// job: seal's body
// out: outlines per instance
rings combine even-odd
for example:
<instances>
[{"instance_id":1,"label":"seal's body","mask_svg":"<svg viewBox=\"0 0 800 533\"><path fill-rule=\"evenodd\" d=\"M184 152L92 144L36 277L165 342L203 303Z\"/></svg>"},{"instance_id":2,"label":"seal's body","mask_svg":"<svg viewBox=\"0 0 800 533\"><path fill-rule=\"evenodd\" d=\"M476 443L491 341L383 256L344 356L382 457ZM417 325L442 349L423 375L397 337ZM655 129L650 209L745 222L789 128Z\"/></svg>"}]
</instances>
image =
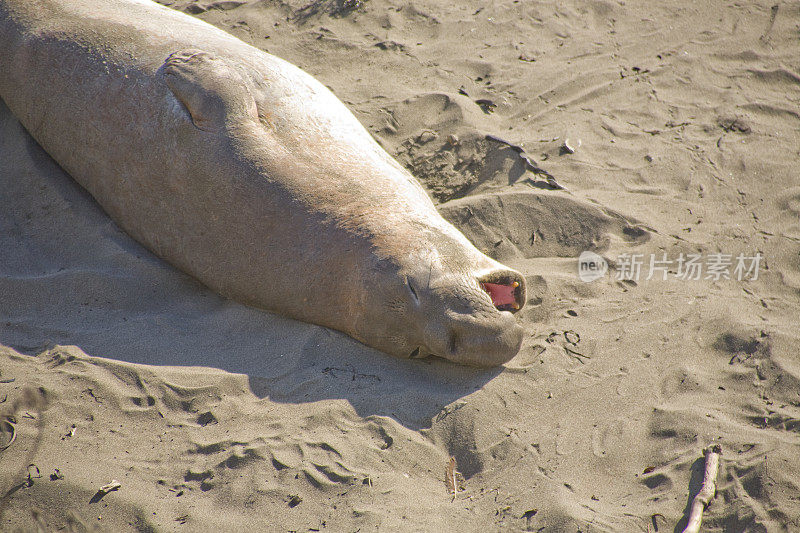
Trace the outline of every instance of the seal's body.
<instances>
[{"instance_id":1,"label":"seal's body","mask_svg":"<svg viewBox=\"0 0 800 533\"><path fill-rule=\"evenodd\" d=\"M158 255L220 293L244 303L340 330L371 346L399 356L435 355L474 365L500 364L519 350L523 332L510 312L524 304L524 278L479 252L441 216L417 181L382 149L337 98L321 84L295 66L259 50L206 23L146 0L0 0L0 96L40 145L89 192L127 233Z\"/></svg>"}]
</instances>

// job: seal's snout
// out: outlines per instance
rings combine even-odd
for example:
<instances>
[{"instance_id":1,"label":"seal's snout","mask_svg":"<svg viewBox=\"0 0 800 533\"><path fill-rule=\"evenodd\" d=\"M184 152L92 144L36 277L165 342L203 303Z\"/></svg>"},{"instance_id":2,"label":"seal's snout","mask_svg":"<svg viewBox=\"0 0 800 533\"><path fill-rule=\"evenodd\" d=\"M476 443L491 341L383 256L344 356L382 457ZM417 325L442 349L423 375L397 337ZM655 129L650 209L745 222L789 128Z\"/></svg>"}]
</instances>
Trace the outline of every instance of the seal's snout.
<instances>
[{"instance_id":1,"label":"seal's snout","mask_svg":"<svg viewBox=\"0 0 800 533\"><path fill-rule=\"evenodd\" d=\"M524 306L526 299L525 279L518 272L511 270L495 270L479 278L479 283L481 287L490 297L494 306L501 311L508 311L514 314Z\"/></svg>"},{"instance_id":2,"label":"seal's snout","mask_svg":"<svg viewBox=\"0 0 800 533\"><path fill-rule=\"evenodd\" d=\"M500 365L512 359L518 352L522 344L524 331L509 312L501 312L498 316L488 319L464 320L453 323L451 327L448 345L448 358L459 363L483 367Z\"/></svg>"},{"instance_id":3,"label":"seal's snout","mask_svg":"<svg viewBox=\"0 0 800 533\"><path fill-rule=\"evenodd\" d=\"M519 272L506 268L491 268L473 273L471 279L460 276L447 276L433 285L440 287L433 301L439 302L437 306L428 308L425 330L425 344L432 353L458 363L484 367L500 365L512 359L518 352L523 341L524 331L513 314L523 307L526 297L525 280Z\"/></svg>"},{"instance_id":4,"label":"seal's snout","mask_svg":"<svg viewBox=\"0 0 800 533\"><path fill-rule=\"evenodd\" d=\"M524 331L513 315L524 306L526 299L526 286L524 277L517 271L505 268L492 270L477 277L478 285L489 297L496 311L492 313L477 312L470 316L456 320L451 324L448 348L450 353L449 358L455 361L476 366L495 366L507 362L517 354L523 341Z\"/></svg>"}]
</instances>

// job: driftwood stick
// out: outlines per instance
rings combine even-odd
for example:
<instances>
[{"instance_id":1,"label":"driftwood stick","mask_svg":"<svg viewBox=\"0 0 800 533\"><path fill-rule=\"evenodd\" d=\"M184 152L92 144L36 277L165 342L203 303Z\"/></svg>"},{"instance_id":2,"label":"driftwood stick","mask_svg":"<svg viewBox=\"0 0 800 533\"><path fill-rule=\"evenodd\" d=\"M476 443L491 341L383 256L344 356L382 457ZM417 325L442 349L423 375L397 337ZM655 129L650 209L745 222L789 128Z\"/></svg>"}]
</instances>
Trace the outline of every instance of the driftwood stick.
<instances>
[{"instance_id":1,"label":"driftwood stick","mask_svg":"<svg viewBox=\"0 0 800 533\"><path fill-rule=\"evenodd\" d=\"M702 485L700 490L693 500L687 525L682 533L699 533L700 528L704 511L714 496L716 491L716 481L719 465L719 459L722 452L720 444L715 444L704 449L705 461L705 471Z\"/></svg>"},{"instance_id":2,"label":"driftwood stick","mask_svg":"<svg viewBox=\"0 0 800 533\"><path fill-rule=\"evenodd\" d=\"M17 435L15 425L7 418L0 423L4 427L0 428L0 433L9 433L10 437L7 443L0 445L0 451L3 451L11 446L15 441Z\"/></svg>"}]
</instances>

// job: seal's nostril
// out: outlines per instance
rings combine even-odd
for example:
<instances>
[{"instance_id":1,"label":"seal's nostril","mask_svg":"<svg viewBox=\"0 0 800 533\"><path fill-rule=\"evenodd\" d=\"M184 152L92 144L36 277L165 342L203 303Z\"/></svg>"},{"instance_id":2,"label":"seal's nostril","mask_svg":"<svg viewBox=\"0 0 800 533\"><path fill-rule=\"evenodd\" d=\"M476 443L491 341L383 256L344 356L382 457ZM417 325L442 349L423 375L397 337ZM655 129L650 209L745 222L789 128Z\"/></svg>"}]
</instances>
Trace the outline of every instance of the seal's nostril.
<instances>
[{"instance_id":1,"label":"seal's nostril","mask_svg":"<svg viewBox=\"0 0 800 533\"><path fill-rule=\"evenodd\" d=\"M409 356L409 358L413 359L419 356L420 352L420 347L418 347L414 349Z\"/></svg>"}]
</instances>

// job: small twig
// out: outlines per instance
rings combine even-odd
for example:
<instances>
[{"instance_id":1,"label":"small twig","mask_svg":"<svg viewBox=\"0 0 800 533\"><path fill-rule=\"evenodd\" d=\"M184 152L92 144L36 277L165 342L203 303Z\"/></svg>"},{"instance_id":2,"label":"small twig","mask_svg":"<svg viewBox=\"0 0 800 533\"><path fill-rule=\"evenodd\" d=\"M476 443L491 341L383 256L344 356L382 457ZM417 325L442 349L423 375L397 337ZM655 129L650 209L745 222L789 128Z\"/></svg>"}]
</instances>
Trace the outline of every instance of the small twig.
<instances>
[{"instance_id":1,"label":"small twig","mask_svg":"<svg viewBox=\"0 0 800 533\"><path fill-rule=\"evenodd\" d=\"M14 442L17 436L16 432L15 425L6 419L0 422L3 426L2 430L0 430L1 434L10 433L11 436L6 444L0 445L0 451L3 451L11 446Z\"/></svg>"},{"instance_id":2,"label":"small twig","mask_svg":"<svg viewBox=\"0 0 800 533\"><path fill-rule=\"evenodd\" d=\"M37 431L33 441L27 444L27 452L23 464L31 465L33 459L36 455L43 439L46 420L44 414L47 408L47 401L44 388L35 389L27 386L22 389L21 394L10 406L6 406L0 417L5 419L11 426L14 431L11 441L16 435L13 418L17 412L24 408L35 410L38 416L37 425ZM32 485L33 478L30 474L30 466L21 468L17 478L25 475L27 479L20 484L12 481L8 487L4 482L0 485L0 523L3 523L3 516L10 500L13 495L20 487ZM5 446L10 446L10 442Z\"/></svg>"},{"instance_id":3,"label":"small twig","mask_svg":"<svg viewBox=\"0 0 800 533\"><path fill-rule=\"evenodd\" d=\"M120 482L115 479L114 478L111 482L101 487L95 494L91 499L89 503L95 503L99 502L102 498L112 491L116 491L122 486Z\"/></svg>"},{"instance_id":4,"label":"small twig","mask_svg":"<svg viewBox=\"0 0 800 533\"><path fill-rule=\"evenodd\" d=\"M446 473L446 482L449 492L453 494L453 499L458 492L458 481L456 475L457 471L456 468L456 461L454 457L450 457Z\"/></svg>"},{"instance_id":5,"label":"small twig","mask_svg":"<svg viewBox=\"0 0 800 533\"><path fill-rule=\"evenodd\" d=\"M694 498L692 504L688 521L683 533L699 533L703 512L709 504L716 492L716 481L719 465L719 459L722 452L720 444L715 444L704 449L705 461L705 470L701 489Z\"/></svg>"},{"instance_id":6,"label":"small twig","mask_svg":"<svg viewBox=\"0 0 800 533\"><path fill-rule=\"evenodd\" d=\"M27 468L27 479L26 486L29 487L33 486L34 482L33 479L38 479L42 477L40 470L35 464L29 464ZM31 475L31 467L33 467L36 471L35 475Z\"/></svg>"},{"instance_id":7,"label":"small twig","mask_svg":"<svg viewBox=\"0 0 800 533\"><path fill-rule=\"evenodd\" d=\"M98 492L108 493L117 490L122 486L120 482L114 479L109 483L101 487Z\"/></svg>"}]
</instances>

